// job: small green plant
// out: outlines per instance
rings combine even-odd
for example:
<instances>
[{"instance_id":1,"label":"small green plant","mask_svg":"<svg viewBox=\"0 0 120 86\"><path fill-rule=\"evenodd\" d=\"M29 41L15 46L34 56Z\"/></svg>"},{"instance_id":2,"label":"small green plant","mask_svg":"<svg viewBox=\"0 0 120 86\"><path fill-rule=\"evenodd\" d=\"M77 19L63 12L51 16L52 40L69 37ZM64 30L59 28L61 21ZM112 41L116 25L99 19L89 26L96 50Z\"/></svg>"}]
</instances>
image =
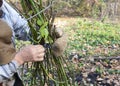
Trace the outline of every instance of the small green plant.
<instances>
[{"instance_id":1,"label":"small green plant","mask_svg":"<svg viewBox=\"0 0 120 86\"><path fill-rule=\"evenodd\" d=\"M120 25L118 24L105 23L97 21L91 21L86 19L82 19L80 17L74 26L70 26L70 28L66 28L67 32L68 30L69 40L68 45L68 50L66 51L71 52L73 51L71 50L75 50L79 52L80 52L81 55L90 55L88 54L97 55L108 55L106 56L113 55L116 51L114 50L117 50L118 52L120 45ZM113 50L112 48L117 48Z\"/></svg>"},{"instance_id":2,"label":"small green plant","mask_svg":"<svg viewBox=\"0 0 120 86\"><path fill-rule=\"evenodd\" d=\"M100 74L104 73L103 72L103 69L99 68L101 67L96 67L96 72Z\"/></svg>"}]
</instances>

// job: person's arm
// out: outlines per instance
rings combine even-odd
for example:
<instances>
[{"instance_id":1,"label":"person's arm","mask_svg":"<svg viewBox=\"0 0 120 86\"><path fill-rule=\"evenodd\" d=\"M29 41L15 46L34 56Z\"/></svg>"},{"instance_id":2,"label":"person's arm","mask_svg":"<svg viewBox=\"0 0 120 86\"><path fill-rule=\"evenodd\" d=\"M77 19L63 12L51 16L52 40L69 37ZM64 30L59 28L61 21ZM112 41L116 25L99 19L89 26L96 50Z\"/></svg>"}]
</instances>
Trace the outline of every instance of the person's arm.
<instances>
[{"instance_id":1,"label":"person's arm","mask_svg":"<svg viewBox=\"0 0 120 86\"><path fill-rule=\"evenodd\" d=\"M14 28L15 36L18 38L16 39L23 40L29 40L30 33L30 29L26 20L19 15L18 14L17 21L18 21L20 22L16 22L13 27L14 27L13 30Z\"/></svg>"},{"instance_id":2,"label":"person's arm","mask_svg":"<svg viewBox=\"0 0 120 86\"><path fill-rule=\"evenodd\" d=\"M11 78L14 74L15 72L16 74L18 67L19 69L19 66L26 62L30 62L43 61L44 59L45 50L43 46L39 45L29 45L25 47L24 47L16 54L14 59L12 60L13 61L7 64L3 65L0 66L0 83L3 82L5 81L3 80L7 80Z\"/></svg>"},{"instance_id":3,"label":"person's arm","mask_svg":"<svg viewBox=\"0 0 120 86\"><path fill-rule=\"evenodd\" d=\"M17 39L22 40L29 40L30 30L27 20L22 16L15 10L11 7L7 8L13 11L11 12L13 13L9 16L11 17L11 21L13 22L13 28L15 35L17 38ZM12 10L12 9L13 9L14 10Z\"/></svg>"},{"instance_id":4,"label":"person's arm","mask_svg":"<svg viewBox=\"0 0 120 86\"><path fill-rule=\"evenodd\" d=\"M14 60L8 64L0 66L0 83L10 79L14 74L15 72L16 74L18 67L19 69L19 63L18 65L17 61Z\"/></svg>"},{"instance_id":5,"label":"person's arm","mask_svg":"<svg viewBox=\"0 0 120 86\"><path fill-rule=\"evenodd\" d=\"M4 0L1 8L5 14L2 19L6 21L9 25L9 27L10 25L13 31L14 36L18 38L16 39L23 40L28 40L29 39L30 29L28 25L27 20L23 17L14 9L5 1Z\"/></svg>"}]
</instances>

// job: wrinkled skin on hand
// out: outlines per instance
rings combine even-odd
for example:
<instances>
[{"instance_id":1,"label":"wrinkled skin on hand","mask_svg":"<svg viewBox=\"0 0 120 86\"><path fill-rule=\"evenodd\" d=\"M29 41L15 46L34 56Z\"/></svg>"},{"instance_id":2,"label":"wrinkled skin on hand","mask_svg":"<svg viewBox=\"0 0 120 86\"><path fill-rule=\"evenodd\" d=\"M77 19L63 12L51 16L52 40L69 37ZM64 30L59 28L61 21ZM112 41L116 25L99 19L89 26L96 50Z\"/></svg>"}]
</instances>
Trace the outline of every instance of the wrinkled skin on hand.
<instances>
[{"instance_id":1,"label":"wrinkled skin on hand","mask_svg":"<svg viewBox=\"0 0 120 86\"><path fill-rule=\"evenodd\" d=\"M64 33L61 28L54 27L53 32L52 30L52 35L56 36L56 39L52 46L52 53L57 57L61 55L62 55L66 48L67 44L67 35L65 34Z\"/></svg>"},{"instance_id":2,"label":"wrinkled skin on hand","mask_svg":"<svg viewBox=\"0 0 120 86\"><path fill-rule=\"evenodd\" d=\"M45 50L43 46L41 45L29 45L27 46L22 48L16 55L14 59L15 60L21 65L22 64L25 62L30 62L43 61L44 59Z\"/></svg>"}]
</instances>

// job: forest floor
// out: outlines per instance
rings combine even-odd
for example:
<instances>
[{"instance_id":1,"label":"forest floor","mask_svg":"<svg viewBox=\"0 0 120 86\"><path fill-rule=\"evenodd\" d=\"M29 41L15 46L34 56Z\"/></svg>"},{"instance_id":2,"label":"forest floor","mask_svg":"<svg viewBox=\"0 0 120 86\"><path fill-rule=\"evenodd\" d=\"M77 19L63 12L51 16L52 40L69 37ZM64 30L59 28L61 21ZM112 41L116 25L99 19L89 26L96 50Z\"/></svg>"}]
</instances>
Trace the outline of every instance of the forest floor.
<instances>
[{"instance_id":1,"label":"forest floor","mask_svg":"<svg viewBox=\"0 0 120 86\"><path fill-rule=\"evenodd\" d=\"M99 56L95 57L90 57L92 56L82 58L81 56L80 58L80 55L75 53L74 55L69 55L72 56L72 62L73 68L74 70L70 69L72 70L72 73L76 73L73 75L75 76L70 78L74 78L73 82L75 80L77 84L76 86L120 86L120 53L119 53L115 56L104 57ZM77 20L77 18L73 18L67 17L69 18L64 17L66 18L56 18L55 22L55 26L56 25L64 30L67 28L65 27L69 27L71 26L72 28L75 24ZM69 31L65 32L68 33L69 33ZM94 20L92 19L92 21L96 21ZM71 74L70 76L72 76ZM71 68L71 65L70 66Z\"/></svg>"}]
</instances>

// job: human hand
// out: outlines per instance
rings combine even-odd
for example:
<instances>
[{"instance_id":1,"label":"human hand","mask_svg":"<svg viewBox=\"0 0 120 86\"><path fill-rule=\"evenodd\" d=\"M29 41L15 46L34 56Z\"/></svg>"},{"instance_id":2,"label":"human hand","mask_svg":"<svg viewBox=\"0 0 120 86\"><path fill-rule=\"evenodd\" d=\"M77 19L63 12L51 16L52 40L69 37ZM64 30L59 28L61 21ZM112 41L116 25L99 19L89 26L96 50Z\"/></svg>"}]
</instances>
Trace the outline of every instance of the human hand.
<instances>
[{"instance_id":1,"label":"human hand","mask_svg":"<svg viewBox=\"0 0 120 86\"><path fill-rule=\"evenodd\" d=\"M54 28L52 32L53 35L56 36L56 39L52 46L52 52L55 56L59 57L58 56L62 55L65 50L65 49L67 45L67 35L65 34L64 33L61 28L54 27Z\"/></svg>"},{"instance_id":2,"label":"human hand","mask_svg":"<svg viewBox=\"0 0 120 86\"><path fill-rule=\"evenodd\" d=\"M25 62L30 62L43 61L44 60L44 56L45 52L44 53L45 50L43 46L39 45L29 45L27 46L22 48L15 56L14 60L15 60L21 65Z\"/></svg>"}]
</instances>

